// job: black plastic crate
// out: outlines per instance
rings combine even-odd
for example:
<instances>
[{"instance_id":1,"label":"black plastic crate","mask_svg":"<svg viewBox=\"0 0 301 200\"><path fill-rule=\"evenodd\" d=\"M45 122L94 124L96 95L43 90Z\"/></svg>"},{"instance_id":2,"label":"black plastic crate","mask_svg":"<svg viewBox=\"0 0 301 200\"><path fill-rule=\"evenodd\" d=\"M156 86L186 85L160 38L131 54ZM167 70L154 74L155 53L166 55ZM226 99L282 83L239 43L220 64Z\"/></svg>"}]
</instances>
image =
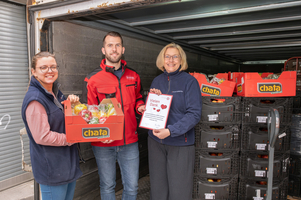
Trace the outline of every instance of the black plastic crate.
<instances>
[{"instance_id":1,"label":"black plastic crate","mask_svg":"<svg viewBox=\"0 0 301 200\"><path fill-rule=\"evenodd\" d=\"M257 178L255 179L267 180L268 166L268 153L264 152L256 151L241 151L241 161L240 176L242 177ZM283 153L274 153L274 157L273 176L274 179L281 179L287 177L288 177L289 158L290 154L288 150L287 152Z\"/></svg>"},{"instance_id":2,"label":"black plastic crate","mask_svg":"<svg viewBox=\"0 0 301 200\"><path fill-rule=\"evenodd\" d=\"M212 149L219 150L239 150L240 148L241 138L240 140L241 130L240 125L238 124L231 125L223 123L215 124L208 124L210 123L203 124L199 123L195 128L195 144L196 148L212 150Z\"/></svg>"},{"instance_id":3,"label":"black plastic crate","mask_svg":"<svg viewBox=\"0 0 301 200\"><path fill-rule=\"evenodd\" d=\"M193 198L199 200L213 199L226 200L236 200L239 198L237 197L238 191L238 175L232 177L224 178L215 178L217 177L209 178L205 178L199 175L195 175L194 178L194 185Z\"/></svg>"},{"instance_id":4,"label":"black plastic crate","mask_svg":"<svg viewBox=\"0 0 301 200\"><path fill-rule=\"evenodd\" d=\"M268 113L270 108L274 108L278 110L280 117L280 125L284 125L285 124L289 125L291 123L292 119L293 99L290 97L285 98L279 97L280 98L265 97L259 98L261 97L244 97L242 101L243 106L243 110L242 119L243 124L256 124L267 125L267 121Z\"/></svg>"},{"instance_id":5,"label":"black plastic crate","mask_svg":"<svg viewBox=\"0 0 301 200\"><path fill-rule=\"evenodd\" d=\"M289 176L288 191L288 195L293 196L295 196L300 197L301 195L301 176L291 175Z\"/></svg>"},{"instance_id":6,"label":"black plastic crate","mask_svg":"<svg viewBox=\"0 0 301 200\"><path fill-rule=\"evenodd\" d=\"M301 108L301 91L296 91L296 96L293 97L293 108Z\"/></svg>"},{"instance_id":7,"label":"black plastic crate","mask_svg":"<svg viewBox=\"0 0 301 200\"><path fill-rule=\"evenodd\" d=\"M290 148L291 154L301 155L301 138L299 137L292 137L294 136L291 137Z\"/></svg>"},{"instance_id":8,"label":"black plastic crate","mask_svg":"<svg viewBox=\"0 0 301 200\"><path fill-rule=\"evenodd\" d=\"M213 97L203 96L202 99L203 104L202 105L202 111L201 122L206 123L218 123L222 122L227 123L241 123L241 118L242 114L241 113L242 109L241 102L241 97Z\"/></svg>"},{"instance_id":9,"label":"black plastic crate","mask_svg":"<svg viewBox=\"0 0 301 200\"><path fill-rule=\"evenodd\" d=\"M291 113L296 114L301 114L301 108L293 108L293 112Z\"/></svg>"},{"instance_id":10,"label":"black plastic crate","mask_svg":"<svg viewBox=\"0 0 301 200\"><path fill-rule=\"evenodd\" d=\"M239 174L239 170L240 160L239 151L212 151L200 150L196 150L195 169L195 173L203 176L214 177L212 176L221 177Z\"/></svg>"},{"instance_id":11,"label":"black plastic crate","mask_svg":"<svg viewBox=\"0 0 301 200\"><path fill-rule=\"evenodd\" d=\"M300 131L301 129L301 115L299 114L293 114L292 116L292 120L291 127L292 129L296 129Z\"/></svg>"},{"instance_id":12,"label":"black plastic crate","mask_svg":"<svg viewBox=\"0 0 301 200\"><path fill-rule=\"evenodd\" d=\"M242 128L242 138L241 149L244 150L259 151L263 151L267 152L269 149L269 145L268 130L267 126L251 125L243 125ZM275 145L275 151L285 151L290 150L290 145L291 131L289 126L280 126L279 133L279 135L276 140Z\"/></svg>"},{"instance_id":13,"label":"black plastic crate","mask_svg":"<svg viewBox=\"0 0 301 200\"><path fill-rule=\"evenodd\" d=\"M241 200L254 200L254 197L257 197L257 193L259 189L260 191L260 197L264 199L265 199L267 191L267 180L259 180L247 178L240 178L239 183L239 188L238 199ZM287 200L288 186L288 178L286 178L282 180L273 180L272 198L270 199L275 200Z\"/></svg>"}]
</instances>

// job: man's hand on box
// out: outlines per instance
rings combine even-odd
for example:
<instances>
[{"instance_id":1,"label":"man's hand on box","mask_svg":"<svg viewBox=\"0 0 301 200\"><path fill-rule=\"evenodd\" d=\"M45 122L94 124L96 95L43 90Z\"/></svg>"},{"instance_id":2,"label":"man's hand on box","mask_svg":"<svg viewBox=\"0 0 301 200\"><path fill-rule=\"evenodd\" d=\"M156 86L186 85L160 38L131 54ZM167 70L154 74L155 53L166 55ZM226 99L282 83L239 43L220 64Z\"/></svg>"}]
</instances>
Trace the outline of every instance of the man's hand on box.
<instances>
[{"instance_id":1,"label":"man's hand on box","mask_svg":"<svg viewBox=\"0 0 301 200\"><path fill-rule=\"evenodd\" d=\"M100 142L107 144L114 142L113 141L115 140L107 140L103 141Z\"/></svg>"}]
</instances>

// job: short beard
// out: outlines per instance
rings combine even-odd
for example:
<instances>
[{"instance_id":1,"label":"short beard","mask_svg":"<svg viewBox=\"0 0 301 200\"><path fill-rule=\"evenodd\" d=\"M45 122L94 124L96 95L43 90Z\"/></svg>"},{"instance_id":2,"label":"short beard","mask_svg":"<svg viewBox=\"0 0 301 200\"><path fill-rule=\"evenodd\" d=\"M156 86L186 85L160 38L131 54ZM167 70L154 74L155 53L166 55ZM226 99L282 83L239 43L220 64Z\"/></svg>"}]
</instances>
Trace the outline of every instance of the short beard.
<instances>
[{"instance_id":1,"label":"short beard","mask_svg":"<svg viewBox=\"0 0 301 200\"><path fill-rule=\"evenodd\" d=\"M115 59L113 59L109 56L105 56L105 57L109 62L114 63L119 63L121 59L122 55L122 54Z\"/></svg>"}]
</instances>

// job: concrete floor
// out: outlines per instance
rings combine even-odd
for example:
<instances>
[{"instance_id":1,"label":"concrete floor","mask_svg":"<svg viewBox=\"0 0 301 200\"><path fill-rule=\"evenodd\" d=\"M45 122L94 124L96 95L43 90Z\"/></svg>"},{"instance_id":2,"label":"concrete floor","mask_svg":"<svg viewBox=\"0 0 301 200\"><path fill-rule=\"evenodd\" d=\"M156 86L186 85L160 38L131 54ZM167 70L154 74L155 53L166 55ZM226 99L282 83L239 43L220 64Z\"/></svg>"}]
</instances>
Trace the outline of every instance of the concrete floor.
<instances>
[{"instance_id":1,"label":"concrete floor","mask_svg":"<svg viewBox=\"0 0 301 200\"><path fill-rule=\"evenodd\" d=\"M34 180L27 182L14 187L8 189L0 192L0 199L3 200L34 200L34 195L33 197L34 191Z\"/></svg>"},{"instance_id":2,"label":"concrete floor","mask_svg":"<svg viewBox=\"0 0 301 200\"><path fill-rule=\"evenodd\" d=\"M34 180L27 182L0 192L0 200L34 200ZM139 186L137 200L149 200L149 188L150 190L149 176L146 176L139 179ZM121 200L122 194L122 190L121 190L116 193L116 200Z\"/></svg>"},{"instance_id":3,"label":"concrete floor","mask_svg":"<svg viewBox=\"0 0 301 200\"><path fill-rule=\"evenodd\" d=\"M30 181L30 182L25 183L0 192L0 200L34 200L33 193L34 195L34 181ZM149 177L148 175L139 179L139 186L137 200L149 200L149 194L150 188ZM116 200L121 200L122 194L122 190L121 190L116 193ZM287 200L301 200L301 198L299 197L294 197L288 196Z\"/></svg>"}]
</instances>

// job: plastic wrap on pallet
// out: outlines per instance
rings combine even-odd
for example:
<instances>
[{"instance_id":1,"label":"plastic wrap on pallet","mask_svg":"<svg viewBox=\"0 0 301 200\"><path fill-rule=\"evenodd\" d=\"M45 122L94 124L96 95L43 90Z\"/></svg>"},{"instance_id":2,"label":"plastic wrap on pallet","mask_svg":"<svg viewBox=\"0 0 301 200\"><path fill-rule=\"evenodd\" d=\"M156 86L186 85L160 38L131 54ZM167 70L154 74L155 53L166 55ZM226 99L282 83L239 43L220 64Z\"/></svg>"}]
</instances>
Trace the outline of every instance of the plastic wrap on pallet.
<instances>
[{"instance_id":1,"label":"plastic wrap on pallet","mask_svg":"<svg viewBox=\"0 0 301 200\"><path fill-rule=\"evenodd\" d=\"M239 150L241 141L240 142L241 129L239 124L234 124L218 123L214 124L206 123L199 123L195 128L195 145L197 149L218 150Z\"/></svg>"},{"instance_id":2,"label":"plastic wrap on pallet","mask_svg":"<svg viewBox=\"0 0 301 200\"><path fill-rule=\"evenodd\" d=\"M199 175L195 175L194 178L193 198L196 200L217 199L237 200L238 198L238 175L226 178L215 178L217 177L207 178L202 177Z\"/></svg>"},{"instance_id":3,"label":"plastic wrap on pallet","mask_svg":"<svg viewBox=\"0 0 301 200\"><path fill-rule=\"evenodd\" d=\"M267 180L267 174L268 170L269 158L268 160L269 155L267 152L251 151L242 151L241 154L241 161L240 176L252 178L260 180ZM290 152L288 151L284 153L274 153L273 174L273 179L278 180L288 177Z\"/></svg>"},{"instance_id":4,"label":"plastic wrap on pallet","mask_svg":"<svg viewBox=\"0 0 301 200\"><path fill-rule=\"evenodd\" d=\"M299 114L295 115L292 115L292 122L291 127L296 129L300 129L301 131L301 115L297 115Z\"/></svg>"},{"instance_id":5,"label":"plastic wrap on pallet","mask_svg":"<svg viewBox=\"0 0 301 200\"><path fill-rule=\"evenodd\" d=\"M293 108L293 112L291 113L296 114L301 114L301 108Z\"/></svg>"},{"instance_id":6,"label":"plastic wrap on pallet","mask_svg":"<svg viewBox=\"0 0 301 200\"><path fill-rule=\"evenodd\" d=\"M238 199L241 200L253 200L257 198L258 196L260 197L256 199L265 199L267 191L267 180L259 180L247 178L240 178L239 187ZM272 195L272 200L287 200L288 186L288 178L285 178L281 180L273 180ZM257 191L259 190L260 192Z\"/></svg>"},{"instance_id":7,"label":"plastic wrap on pallet","mask_svg":"<svg viewBox=\"0 0 301 200\"><path fill-rule=\"evenodd\" d=\"M289 174L292 175L297 176L301 176L301 155L296 154L292 154L291 152L290 157L289 170Z\"/></svg>"},{"instance_id":8,"label":"plastic wrap on pallet","mask_svg":"<svg viewBox=\"0 0 301 200\"><path fill-rule=\"evenodd\" d=\"M296 95L297 96L293 97L293 108L301 108L301 91L296 91Z\"/></svg>"},{"instance_id":9,"label":"plastic wrap on pallet","mask_svg":"<svg viewBox=\"0 0 301 200\"><path fill-rule=\"evenodd\" d=\"M267 152L269 149L269 145L268 130L267 126L251 125L243 125L242 128L242 138L241 149L244 150L259 151L263 151ZM291 132L290 128L291 127L283 125L285 126L280 126L279 133L279 135L276 140L275 145L274 147L276 152L279 151L284 152L288 150L290 150L290 146Z\"/></svg>"},{"instance_id":10,"label":"plastic wrap on pallet","mask_svg":"<svg viewBox=\"0 0 301 200\"><path fill-rule=\"evenodd\" d=\"M300 154L301 156L301 115L294 115L296 114L292 115L291 135L291 139L290 146L291 153L296 154Z\"/></svg>"},{"instance_id":11,"label":"plastic wrap on pallet","mask_svg":"<svg viewBox=\"0 0 301 200\"><path fill-rule=\"evenodd\" d=\"M210 151L204 150L196 150L195 165L195 174L199 174L203 177L227 177L238 174L239 172L239 166L240 162L239 151L222 151L214 150Z\"/></svg>"},{"instance_id":12,"label":"plastic wrap on pallet","mask_svg":"<svg viewBox=\"0 0 301 200\"><path fill-rule=\"evenodd\" d=\"M293 196L295 196L300 197L301 195L301 176L291 175L289 176L288 191L288 195Z\"/></svg>"}]
</instances>

